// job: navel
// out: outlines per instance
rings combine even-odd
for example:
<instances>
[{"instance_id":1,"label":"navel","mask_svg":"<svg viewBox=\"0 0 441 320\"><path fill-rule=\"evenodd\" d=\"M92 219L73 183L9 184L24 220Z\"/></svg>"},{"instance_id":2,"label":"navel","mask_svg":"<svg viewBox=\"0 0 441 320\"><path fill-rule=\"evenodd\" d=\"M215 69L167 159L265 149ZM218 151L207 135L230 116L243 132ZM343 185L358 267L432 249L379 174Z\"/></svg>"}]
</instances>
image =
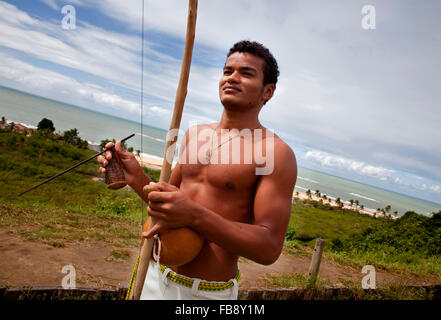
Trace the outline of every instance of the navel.
<instances>
[{"instance_id":1,"label":"navel","mask_svg":"<svg viewBox=\"0 0 441 320\"><path fill-rule=\"evenodd\" d=\"M229 182L227 182L226 185L227 188L231 190L234 190L235 189L235 185L233 183Z\"/></svg>"}]
</instances>

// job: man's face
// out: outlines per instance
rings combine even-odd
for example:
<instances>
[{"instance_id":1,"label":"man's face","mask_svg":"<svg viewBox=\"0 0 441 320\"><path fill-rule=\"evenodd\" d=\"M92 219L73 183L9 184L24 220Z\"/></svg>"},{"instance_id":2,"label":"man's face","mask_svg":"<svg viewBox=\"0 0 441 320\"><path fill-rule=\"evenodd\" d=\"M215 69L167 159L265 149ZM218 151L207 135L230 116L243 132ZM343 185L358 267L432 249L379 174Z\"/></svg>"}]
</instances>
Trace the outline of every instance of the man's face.
<instances>
[{"instance_id":1,"label":"man's face","mask_svg":"<svg viewBox=\"0 0 441 320\"><path fill-rule=\"evenodd\" d=\"M223 75L219 83L219 93L220 99L225 108L237 110L244 110L256 107L261 107L264 101L272 97L274 90L274 84L263 84L264 76L263 69L264 63L263 59L252 54L244 52L235 52L228 57L223 70Z\"/></svg>"}]
</instances>

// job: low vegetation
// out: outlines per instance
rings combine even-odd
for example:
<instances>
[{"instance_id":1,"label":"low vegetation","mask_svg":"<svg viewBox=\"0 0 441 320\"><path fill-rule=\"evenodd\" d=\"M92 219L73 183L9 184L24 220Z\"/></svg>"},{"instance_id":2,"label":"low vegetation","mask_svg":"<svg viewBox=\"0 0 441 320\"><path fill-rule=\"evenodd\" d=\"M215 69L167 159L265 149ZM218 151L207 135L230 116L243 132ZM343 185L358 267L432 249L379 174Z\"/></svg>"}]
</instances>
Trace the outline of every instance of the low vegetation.
<instances>
[{"instance_id":1,"label":"low vegetation","mask_svg":"<svg viewBox=\"0 0 441 320\"><path fill-rule=\"evenodd\" d=\"M289 252L302 252L304 247L313 248L317 238L325 239L325 256L341 264L348 265L361 269L365 265L371 264L380 269L404 275L423 276L428 275L441 277L441 211L428 217L409 211L398 219L382 218L375 218L349 210L321 204L311 200L296 200L296 204L292 208L292 214L286 237L285 249Z\"/></svg>"},{"instance_id":2,"label":"low vegetation","mask_svg":"<svg viewBox=\"0 0 441 320\"><path fill-rule=\"evenodd\" d=\"M51 133L48 129L36 130L30 136L23 132L15 131L10 128L0 128L0 227L9 227L11 233L22 235L26 240L39 241L58 247L63 247L65 242L95 240L102 240L119 246L139 244L139 229L147 216L144 202L132 191L127 188L116 190L107 189L102 176L98 171L99 164L92 160L40 187L18 197L19 193L93 155L96 152L82 148L82 140L75 138L76 129L68 131L69 140L62 135ZM142 168L156 182L159 176L159 171Z\"/></svg>"}]
</instances>

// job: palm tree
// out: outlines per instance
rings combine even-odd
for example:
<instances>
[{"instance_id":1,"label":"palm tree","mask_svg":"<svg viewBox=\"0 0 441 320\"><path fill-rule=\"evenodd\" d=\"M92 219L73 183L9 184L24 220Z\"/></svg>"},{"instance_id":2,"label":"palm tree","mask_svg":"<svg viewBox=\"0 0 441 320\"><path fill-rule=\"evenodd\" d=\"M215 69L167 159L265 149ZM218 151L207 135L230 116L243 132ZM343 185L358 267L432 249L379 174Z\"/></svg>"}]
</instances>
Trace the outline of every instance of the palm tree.
<instances>
[{"instance_id":1,"label":"palm tree","mask_svg":"<svg viewBox=\"0 0 441 320\"><path fill-rule=\"evenodd\" d=\"M356 200L354 201L356 205L356 209L358 209L359 204L359 200Z\"/></svg>"},{"instance_id":2,"label":"palm tree","mask_svg":"<svg viewBox=\"0 0 441 320\"><path fill-rule=\"evenodd\" d=\"M351 199L349 201L351 205L351 207L353 207L354 201L355 200Z\"/></svg>"},{"instance_id":3,"label":"palm tree","mask_svg":"<svg viewBox=\"0 0 441 320\"><path fill-rule=\"evenodd\" d=\"M317 197L320 197L321 195L319 190L316 190L315 193Z\"/></svg>"},{"instance_id":4,"label":"palm tree","mask_svg":"<svg viewBox=\"0 0 441 320\"><path fill-rule=\"evenodd\" d=\"M391 207L392 206L388 205L385 207L385 210L388 214L391 209Z\"/></svg>"},{"instance_id":5,"label":"palm tree","mask_svg":"<svg viewBox=\"0 0 441 320\"><path fill-rule=\"evenodd\" d=\"M311 191L309 188L306 192L306 194L310 199L311 197Z\"/></svg>"}]
</instances>

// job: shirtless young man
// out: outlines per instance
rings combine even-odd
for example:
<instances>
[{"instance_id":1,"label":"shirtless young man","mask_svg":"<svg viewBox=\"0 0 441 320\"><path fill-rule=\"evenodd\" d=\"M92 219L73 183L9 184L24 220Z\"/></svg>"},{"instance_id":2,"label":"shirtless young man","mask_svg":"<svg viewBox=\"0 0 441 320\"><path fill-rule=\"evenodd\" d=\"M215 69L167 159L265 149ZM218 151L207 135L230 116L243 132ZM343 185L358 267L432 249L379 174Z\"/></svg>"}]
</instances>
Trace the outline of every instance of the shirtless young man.
<instances>
[{"instance_id":1,"label":"shirtless young man","mask_svg":"<svg viewBox=\"0 0 441 320\"><path fill-rule=\"evenodd\" d=\"M258 117L261 108L273 95L279 73L277 63L269 51L258 42L240 41L230 49L219 85L219 94L224 110L219 123L208 125L199 125L187 131L181 147L187 154L182 153L179 161L172 173L169 183L158 183L161 192L151 192L146 198L141 189L152 181L143 172L132 153L124 151L117 142L115 148L121 158L128 184L149 204L148 214L156 218L157 224L144 236L150 237L168 228L190 227L202 235L205 240L199 255L186 265L171 268L173 272L183 276L204 281L230 282L238 273L238 258L242 256L264 265L273 264L280 256L291 211L292 196L297 176L296 158L290 147L274 134L261 126ZM153 285L148 282L161 281L161 272L154 276L150 266L141 298L180 298L191 299L185 292L204 298L237 299L237 283L225 292L199 292L193 284L193 291L186 287L177 293L164 293L168 284ZM214 161L207 163L198 158L195 164L190 161L192 151L188 144L195 139L198 154L205 143L212 160L227 148L232 155L239 152L242 160L239 164ZM263 166L257 162L253 153L251 163L244 163L246 144L252 143L254 148L262 148L267 160L272 157L272 170L261 175L256 175L256 169ZM240 135L222 136L226 129L236 129L240 131L248 128L253 133L261 129L262 135L261 142L272 136L272 148L266 143L256 144L257 139L247 139ZM207 141L200 141L199 133L205 130L213 133ZM239 149L232 149L235 138L242 141ZM108 163L103 156L97 160L104 166ZM154 291L162 291L158 296Z\"/></svg>"}]
</instances>

